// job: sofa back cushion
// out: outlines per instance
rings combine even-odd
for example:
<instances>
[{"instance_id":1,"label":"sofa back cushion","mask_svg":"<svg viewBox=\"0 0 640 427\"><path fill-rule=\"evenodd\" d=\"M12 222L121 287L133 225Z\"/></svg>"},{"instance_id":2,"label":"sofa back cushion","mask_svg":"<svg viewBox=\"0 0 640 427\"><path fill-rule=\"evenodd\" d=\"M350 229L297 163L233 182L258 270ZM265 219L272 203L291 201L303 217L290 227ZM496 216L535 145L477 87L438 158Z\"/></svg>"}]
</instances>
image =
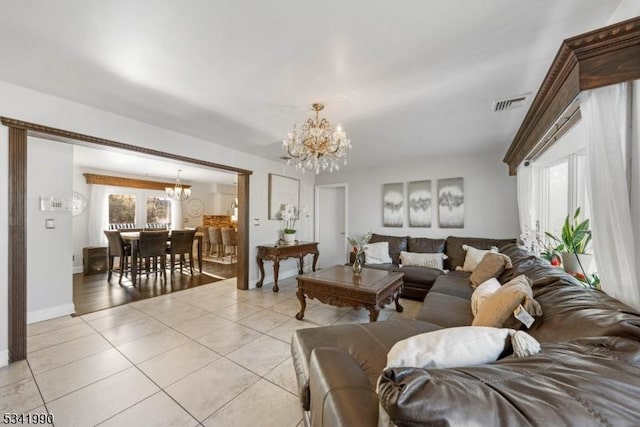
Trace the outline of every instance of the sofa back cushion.
<instances>
[{"instance_id":1,"label":"sofa back cushion","mask_svg":"<svg viewBox=\"0 0 640 427\"><path fill-rule=\"evenodd\" d=\"M464 245L468 245L478 249L489 250L492 246L496 246L499 250L503 246L510 243L515 243L517 239L492 239L484 238L462 237L450 236L446 238L445 251L449 259L445 261L445 269L454 270L458 266L462 266L465 260L466 252L462 247Z\"/></svg>"},{"instance_id":2,"label":"sofa back cushion","mask_svg":"<svg viewBox=\"0 0 640 427\"><path fill-rule=\"evenodd\" d=\"M444 252L446 240L444 239L418 238L408 237L408 252L427 253L442 253Z\"/></svg>"},{"instance_id":3,"label":"sofa back cushion","mask_svg":"<svg viewBox=\"0 0 640 427\"><path fill-rule=\"evenodd\" d=\"M400 263L400 251L407 251L408 245L408 237L404 236L391 236L385 235L374 234L373 233L369 243L388 242L389 246L389 254L394 264L399 265Z\"/></svg>"}]
</instances>

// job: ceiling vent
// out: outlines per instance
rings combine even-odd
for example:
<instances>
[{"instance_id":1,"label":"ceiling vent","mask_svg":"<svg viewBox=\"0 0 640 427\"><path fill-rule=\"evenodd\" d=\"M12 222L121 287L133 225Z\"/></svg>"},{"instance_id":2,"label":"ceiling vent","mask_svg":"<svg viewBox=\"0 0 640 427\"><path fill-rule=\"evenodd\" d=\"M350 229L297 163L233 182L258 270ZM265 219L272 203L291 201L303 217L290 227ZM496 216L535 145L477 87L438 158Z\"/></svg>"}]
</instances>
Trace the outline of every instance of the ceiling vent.
<instances>
[{"instance_id":1,"label":"ceiling vent","mask_svg":"<svg viewBox=\"0 0 640 427\"><path fill-rule=\"evenodd\" d=\"M504 111L514 109L522 106L525 104L529 94L523 94L525 95L520 95L500 100L494 101L492 109L495 112Z\"/></svg>"}]
</instances>

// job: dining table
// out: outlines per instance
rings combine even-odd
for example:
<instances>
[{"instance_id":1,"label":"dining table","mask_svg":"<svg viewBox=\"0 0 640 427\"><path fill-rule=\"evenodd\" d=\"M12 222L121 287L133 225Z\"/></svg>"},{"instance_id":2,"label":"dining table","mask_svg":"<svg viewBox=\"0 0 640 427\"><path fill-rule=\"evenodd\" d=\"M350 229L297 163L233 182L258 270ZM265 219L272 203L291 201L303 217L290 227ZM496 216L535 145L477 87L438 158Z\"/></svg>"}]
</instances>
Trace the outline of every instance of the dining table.
<instances>
[{"instance_id":1,"label":"dining table","mask_svg":"<svg viewBox=\"0 0 640 427\"><path fill-rule=\"evenodd\" d=\"M137 264L139 248L140 234L139 230L134 232L121 232L120 234L124 242L131 244L132 266L131 264L132 283L135 287L137 278ZM202 253L202 245L204 234L203 232L195 232L194 239L197 243L197 251L198 269L201 274L203 270ZM169 243L171 240L171 232L169 232L167 240Z\"/></svg>"}]
</instances>

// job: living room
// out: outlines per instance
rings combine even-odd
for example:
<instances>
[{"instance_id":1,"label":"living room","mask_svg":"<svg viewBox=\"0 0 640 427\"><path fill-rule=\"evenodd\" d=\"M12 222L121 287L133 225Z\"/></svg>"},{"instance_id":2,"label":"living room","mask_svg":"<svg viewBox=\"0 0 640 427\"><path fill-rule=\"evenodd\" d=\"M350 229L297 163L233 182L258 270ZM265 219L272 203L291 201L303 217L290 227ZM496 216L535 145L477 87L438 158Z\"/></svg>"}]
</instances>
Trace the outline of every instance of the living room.
<instances>
[{"instance_id":1,"label":"living room","mask_svg":"<svg viewBox=\"0 0 640 427\"><path fill-rule=\"evenodd\" d=\"M270 174L299 181L299 206L311 209L309 218L300 217L296 225L298 240L322 241L318 230L324 221L316 207L318 188L347 188L343 245L336 258L348 262L346 237L360 237L368 233L438 239L459 235L513 240L523 233L522 176L503 161L563 40L640 15L640 4L633 0L570 1L537 3L496 1L483 8L468 2L453 7L445 2L363 8L355 3L326 5L311 18L300 4L252 5L251 17L240 6L195 4L180 8L168 2L150 12L149 20L141 19L149 5L111 4L93 8L81 3L59 7L12 2L2 20L7 59L0 72L0 115L11 132L0 132L0 140L13 148L14 128L24 133L25 144L56 130L43 139L67 143L80 135L86 144L136 147L136 155L165 154L230 168L238 175L240 210L238 229L244 237L238 248L239 279L155 302L183 311L174 318L144 302L106 315L73 316L68 290L71 253L36 243L43 232L50 236L65 230L45 228L44 219L61 218L69 212L48 212L36 222L25 221L26 214L12 203L23 188L21 200L28 200L27 211L37 211L41 196L69 196L75 188L54 187L57 177L69 174L67 163L52 155L49 162L31 163L27 154L19 165L9 150L0 153L0 197L10 208L0 212L0 245L9 248L0 265L0 317L0 367L0 395L5 402L29 401L20 407L2 406L5 412L53 412L63 425L93 425L108 421L115 424L149 412L149 405L169 407L186 424L212 424L232 420L268 420L271 425L298 424L302 419L289 348L299 306L295 293L298 263L292 258L280 263L281 291L276 295L268 286L258 289L257 246L278 242L283 230L282 221L270 219ZM383 212L385 186L427 181L435 192L443 180L461 179L464 196L464 221L453 229L441 225L435 202L431 227L411 227L405 210L402 225L386 225ZM342 123L354 147L346 153L347 165L334 172L301 171L280 158L289 156L280 140L311 115L310 103L325 102L322 115L334 125ZM111 340L103 333L121 324L140 322L150 334L163 334L167 354L180 347L199 363L179 377L162 378L151 360L162 355L128 347L121 334ZM93 387L121 375L135 376L142 397L73 421L71 399L89 404ZM367 320L359 311L311 303L303 321L312 327ZM230 399L213 390L205 400L186 391L198 381L181 381L203 368L203 379L220 380L208 366L238 374L238 383L227 377L222 383ZM25 324L33 291L49 286L65 297L37 310L50 312L50 327ZM93 350L75 359L46 365L45 350L80 339ZM81 371L99 354L110 367L64 386L52 385L75 368ZM414 317L422 305L417 301L403 299L404 313L384 307L378 320ZM15 173L24 167L53 189L32 192L31 181L16 184ZM266 393L278 397L246 415L240 405ZM498 101L520 96L526 99L519 108L493 112ZM234 330L235 348L223 348L219 343L230 338L213 329ZM56 328L71 328L79 334L67 340L56 334ZM31 391L29 400L17 392L18 384ZM271 284L275 277L267 267L265 283ZM333 256L320 248L320 261ZM562 140L544 154L556 154ZM178 24L183 32L166 31ZM28 352L42 352L30 361ZM269 347L274 353L256 356ZM288 409L273 413L278 404ZM19 295L16 282L25 285ZM545 226L540 231L559 232Z\"/></svg>"}]
</instances>

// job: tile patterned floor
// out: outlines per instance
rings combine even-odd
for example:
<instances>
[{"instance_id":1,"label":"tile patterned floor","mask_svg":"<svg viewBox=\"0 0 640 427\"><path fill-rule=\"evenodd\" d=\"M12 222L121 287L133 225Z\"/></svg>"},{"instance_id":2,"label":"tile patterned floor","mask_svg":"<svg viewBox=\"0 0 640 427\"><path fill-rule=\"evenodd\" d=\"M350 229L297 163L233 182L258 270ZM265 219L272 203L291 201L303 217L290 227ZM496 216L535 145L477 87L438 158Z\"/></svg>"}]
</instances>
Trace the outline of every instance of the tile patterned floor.
<instances>
[{"instance_id":1,"label":"tile patterned floor","mask_svg":"<svg viewBox=\"0 0 640 427\"><path fill-rule=\"evenodd\" d=\"M368 322L368 312L327 306L309 299L304 321L294 320L300 305L295 296L295 279L282 280L279 294L274 294L269 287L244 291L237 291L235 278L77 317L63 317L33 324L28 326L28 359L0 369L0 413L11 412L53 413L56 426L298 426L302 420L290 350L291 334L297 329L344 323ZM413 318L421 306L417 301L403 300L404 313L397 313L392 305L380 313L379 320L398 317Z\"/></svg>"}]
</instances>

